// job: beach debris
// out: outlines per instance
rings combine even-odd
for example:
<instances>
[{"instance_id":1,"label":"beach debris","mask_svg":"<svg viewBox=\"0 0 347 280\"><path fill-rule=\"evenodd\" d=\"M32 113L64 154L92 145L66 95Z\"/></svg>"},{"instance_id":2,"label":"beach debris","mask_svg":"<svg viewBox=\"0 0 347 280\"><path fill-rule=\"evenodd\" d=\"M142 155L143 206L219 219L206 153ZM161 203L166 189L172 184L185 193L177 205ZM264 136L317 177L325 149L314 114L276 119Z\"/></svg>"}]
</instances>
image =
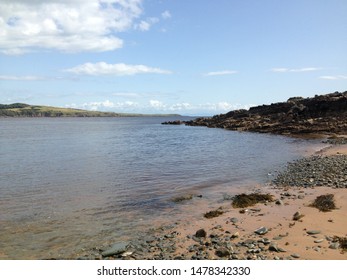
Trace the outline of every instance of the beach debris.
<instances>
[{"instance_id":1,"label":"beach debris","mask_svg":"<svg viewBox=\"0 0 347 280\"><path fill-rule=\"evenodd\" d=\"M219 209L211 211L208 212L204 214L204 217L208 219L214 218L219 216L223 214L225 212L223 211L219 208Z\"/></svg>"},{"instance_id":2,"label":"beach debris","mask_svg":"<svg viewBox=\"0 0 347 280\"><path fill-rule=\"evenodd\" d=\"M254 193L248 194L243 193L235 196L234 196L233 200L232 205L234 208L243 208L255 205L255 204L260 203L272 202L273 200L273 196L269 194Z\"/></svg>"},{"instance_id":3,"label":"beach debris","mask_svg":"<svg viewBox=\"0 0 347 280\"><path fill-rule=\"evenodd\" d=\"M322 195L318 196L315 200L310 206L314 207L318 209L323 212L328 212L332 210L336 209L335 201L334 199L334 195L332 194L325 194L327 195Z\"/></svg>"},{"instance_id":4,"label":"beach debris","mask_svg":"<svg viewBox=\"0 0 347 280\"><path fill-rule=\"evenodd\" d=\"M205 230L203 229L199 229L197 232L196 230L195 237L200 238L206 238L207 234Z\"/></svg>"}]
</instances>

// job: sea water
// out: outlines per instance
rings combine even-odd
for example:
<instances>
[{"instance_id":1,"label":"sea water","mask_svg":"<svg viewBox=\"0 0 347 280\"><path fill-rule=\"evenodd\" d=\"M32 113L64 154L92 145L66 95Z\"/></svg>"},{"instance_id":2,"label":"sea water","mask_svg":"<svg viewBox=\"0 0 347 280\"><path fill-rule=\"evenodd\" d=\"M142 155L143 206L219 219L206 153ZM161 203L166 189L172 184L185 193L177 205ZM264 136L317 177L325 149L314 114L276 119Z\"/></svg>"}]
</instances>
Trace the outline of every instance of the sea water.
<instances>
[{"instance_id":1,"label":"sea water","mask_svg":"<svg viewBox=\"0 0 347 280\"><path fill-rule=\"evenodd\" d=\"M182 125L161 125L162 121L174 120L167 117L135 117L127 118L0 118L0 259L24 259L67 258L76 256L85 250L105 245L112 241L129 240L139 232L166 221L173 221L188 215L181 211L182 205L173 202L172 198L187 194L199 195L205 198L216 199L240 187L266 183L272 173L281 168L289 161L300 157L312 143L304 140L266 134L244 133L201 127L190 127Z\"/></svg>"}]
</instances>

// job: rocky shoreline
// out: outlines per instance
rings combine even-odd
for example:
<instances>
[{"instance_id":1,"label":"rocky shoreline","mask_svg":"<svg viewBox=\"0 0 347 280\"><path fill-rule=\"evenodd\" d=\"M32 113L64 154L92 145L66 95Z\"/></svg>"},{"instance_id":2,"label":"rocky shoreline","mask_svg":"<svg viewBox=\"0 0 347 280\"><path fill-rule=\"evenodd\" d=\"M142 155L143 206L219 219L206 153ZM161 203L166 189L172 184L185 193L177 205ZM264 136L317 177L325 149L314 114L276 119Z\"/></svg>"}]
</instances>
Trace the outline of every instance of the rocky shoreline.
<instances>
[{"instance_id":1,"label":"rocky shoreline","mask_svg":"<svg viewBox=\"0 0 347 280\"><path fill-rule=\"evenodd\" d=\"M345 221L347 210L347 145L341 145L338 153L329 156L321 155L316 155L289 163L287 169L281 172L273 179L271 184L253 189L252 193L267 193L273 198L249 207L235 208L230 204L236 196L224 196L224 204L215 211L220 214L205 219L202 212L200 220L168 224L140 234L137 239L127 242L118 242L108 247L95 248L86 255L80 255L78 259L116 259L139 260L181 260L185 259L196 260L225 259L254 260L279 259L347 259L347 229ZM325 213L311 206L315 198L328 192L334 199L338 208ZM194 197L188 200L181 200L177 203L194 203Z\"/></svg>"},{"instance_id":2,"label":"rocky shoreline","mask_svg":"<svg viewBox=\"0 0 347 280\"><path fill-rule=\"evenodd\" d=\"M248 110L237 110L207 118L199 118L189 121L179 121L165 122L162 124L171 124L175 125L184 124L190 126L204 126L212 128L220 128L238 131L247 131L263 133L269 133L285 135L298 135L300 136L314 134L322 134L326 135L337 134L347 134L347 91L342 93L338 92L322 95L317 95L312 98L293 97L284 102L275 103L270 105L264 105L252 107Z\"/></svg>"}]
</instances>

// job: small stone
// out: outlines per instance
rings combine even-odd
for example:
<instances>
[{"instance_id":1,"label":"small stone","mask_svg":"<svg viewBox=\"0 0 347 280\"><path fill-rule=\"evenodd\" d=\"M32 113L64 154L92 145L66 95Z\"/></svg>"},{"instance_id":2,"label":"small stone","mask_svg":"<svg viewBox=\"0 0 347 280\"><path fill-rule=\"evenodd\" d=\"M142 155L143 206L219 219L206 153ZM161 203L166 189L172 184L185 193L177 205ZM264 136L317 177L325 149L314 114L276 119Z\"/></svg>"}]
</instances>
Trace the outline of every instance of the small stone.
<instances>
[{"instance_id":1,"label":"small stone","mask_svg":"<svg viewBox=\"0 0 347 280\"><path fill-rule=\"evenodd\" d=\"M236 223L239 221L236 217L234 217L230 219L231 222L235 224Z\"/></svg>"},{"instance_id":2,"label":"small stone","mask_svg":"<svg viewBox=\"0 0 347 280\"><path fill-rule=\"evenodd\" d=\"M207 234L205 230L203 229L199 229L195 234L196 237L199 238L206 238Z\"/></svg>"},{"instance_id":3,"label":"small stone","mask_svg":"<svg viewBox=\"0 0 347 280\"><path fill-rule=\"evenodd\" d=\"M291 257L296 258L300 258L300 255L295 253L291 255Z\"/></svg>"},{"instance_id":4,"label":"small stone","mask_svg":"<svg viewBox=\"0 0 347 280\"><path fill-rule=\"evenodd\" d=\"M296 221L298 221L304 217L305 216L300 213L300 212L296 212L293 216L293 220Z\"/></svg>"},{"instance_id":5,"label":"small stone","mask_svg":"<svg viewBox=\"0 0 347 280\"><path fill-rule=\"evenodd\" d=\"M217 249L215 253L217 256L222 258L223 257L228 257L230 256L230 252L227 248L223 247L221 248L218 249L218 251Z\"/></svg>"},{"instance_id":6,"label":"small stone","mask_svg":"<svg viewBox=\"0 0 347 280\"><path fill-rule=\"evenodd\" d=\"M333 242L335 243L331 243L329 247L330 249L334 249L335 250L339 248L339 243L337 242Z\"/></svg>"},{"instance_id":7,"label":"small stone","mask_svg":"<svg viewBox=\"0 0 347 280\"><path fill-rule=\"evenodd\" d=\"M103 251L101 255L104 257L113 256L113 255L117 255L121 254L125 252L128 245L128 243L126 242L120 242L112 245L111 248L107 249L108 250Z\"/></svg>"},{"instance_id":8,"label":"small stone","mask_svg":"<svg viewBox=\"0 0 347 280\"><path fill-rule=\"evenodd\" d=\"M259 228L254 231L254 232L259 235L263 235L267 233L268 231L269 230L265 227L261 227Z\"/></svg>"},{"instance_id":9,"label":"small stone","mask_svg":"<svg viewBox=\"0 0 347 280\"><path fill-rule=\"evenodd\" d=\"M277 199L279 200L276 200L275 204L278 205L284 205L283 201L281 199Z\"/></svg>"},{"instance_id":10,"label":"small stone","mask_svg":"<svg viewBox=\"0 0 347 280\"><path fill-rule=\"evenodd\" d=\"M318 230L307 230L306 233L310 235L320 234L322 232Z\"/></svg>"},{"instance_id":11,"label":"small stone","mask_svg":"<svg viewBox=\"0 0 347 280\"><path fill-rule=\"evenodd\" d=\"M279 252L279 250L277 244L278 243L274 243L274 242L270 244L269 247L269 251L272 251Z\"/></svg>"},{"instance_id":12,"label":"small stone","mask_svg":"<svg viewBox=\"0 0 347 280\"><path fill-rule=\"evenodd\" d=\"M323 239L317 239L319 240L314 240L314 243L321 243L325 240Z\"/></svg>"},{"instance_id":13,"label":"small stone","mask_svg":"<svg viewBox=\"0 0 347 280\"><path fill-rule=\"evenodd\" d=\"M238 238L240 236L239 232L236 232L232 234L231 238Z\"/></svg>"}]
</instances>

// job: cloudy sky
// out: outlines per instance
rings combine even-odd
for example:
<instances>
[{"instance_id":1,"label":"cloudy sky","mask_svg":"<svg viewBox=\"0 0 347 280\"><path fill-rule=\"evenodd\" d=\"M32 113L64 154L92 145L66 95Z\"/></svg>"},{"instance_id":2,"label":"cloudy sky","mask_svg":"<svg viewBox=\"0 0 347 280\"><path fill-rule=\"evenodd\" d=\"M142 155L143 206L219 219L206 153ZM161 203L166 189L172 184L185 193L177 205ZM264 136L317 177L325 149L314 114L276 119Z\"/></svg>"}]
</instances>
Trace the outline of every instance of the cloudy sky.
<instances>
[{"instance_id":1,"label":"cloudy sky","mask_svg":"<svg viewBox=\"0 0 347 280\"><path fill-rule=\"evenodd\" d=\"M347 90L347 0L217 0L10 0L0 0L0 103L24 102L24 103L120 112L155 113L176 113L188 115L210 115L222 113L235 109L281 101L293 96L309 97L319 94Z\"/></svg>"}]
</instances>

